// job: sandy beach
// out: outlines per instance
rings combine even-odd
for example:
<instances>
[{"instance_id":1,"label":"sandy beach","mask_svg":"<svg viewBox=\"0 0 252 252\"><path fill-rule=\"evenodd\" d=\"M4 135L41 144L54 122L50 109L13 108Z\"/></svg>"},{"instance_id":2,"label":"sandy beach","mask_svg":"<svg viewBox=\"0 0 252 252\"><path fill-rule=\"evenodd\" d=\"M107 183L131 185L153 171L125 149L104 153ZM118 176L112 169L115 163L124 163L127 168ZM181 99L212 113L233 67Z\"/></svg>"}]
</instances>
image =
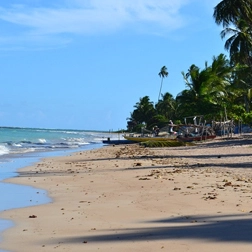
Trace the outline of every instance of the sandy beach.
<instances>
[{"instance_id":1,"label":"sandy beach","mask_svg":"<svg viewBox=\"0 0 252 252\"><path fill-rule=\"evenodd\" d=\"M234 251L251 252L252 246L252 138L248 136L241 138L209 141L192 146L165 148L143 148L136 144L126 145L106 146L100 149L75 153L65 157L49 158L42 160L33 166L20 170L20 176L7 180L11 183L28 185L47 190L53 201L48 204L12 210L0 213L0 218L14 220L15 226L4 232L0 248L11 252L30 251L115 251L170 251L174 252L183 251Z\"/></svg>"}]
</instances>

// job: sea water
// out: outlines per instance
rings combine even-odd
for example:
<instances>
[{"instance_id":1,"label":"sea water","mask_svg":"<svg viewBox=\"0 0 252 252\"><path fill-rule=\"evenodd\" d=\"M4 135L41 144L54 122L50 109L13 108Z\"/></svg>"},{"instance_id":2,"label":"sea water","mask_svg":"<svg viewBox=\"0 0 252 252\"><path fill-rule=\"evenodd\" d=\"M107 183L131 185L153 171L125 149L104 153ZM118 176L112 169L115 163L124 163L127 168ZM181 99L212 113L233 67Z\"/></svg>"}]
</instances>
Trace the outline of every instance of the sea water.
<instances>
[{"instance_id":1,"label":"sea water","mask_svg":"<svg viewBox=\"0 0 252 252\"><path fill-rule=\"evenodd\" d=\"M47 192L30 186L17 185L4 182L5 179L18 176L18 169L25 167L39 161L42 158L52 156L58 156L67 155L74 151L87 150L103 147L102 141L108 138L113 139L118 139L120 135L107 132L83 130L46 129L26 128L0 127L0 207L0 211L5 211L10 209L48 203L52 200L47 196ZM0 232L14 225L10 220L0 220Z\"/></svg>"},{"instance_id":2,"label":"sea water","mask_svg":"<svg viewBox=\"0 0 252 252\"><path fill-rule=\"evenodd\" d=\"M51 129L44 129L22 128L18 128L0 127L0 155L9 154L17 154L29 152L54 150L58 149L77 148L87 145L99 143L104 139L105 133L97 131L73 130Z\"/></svg>"}]
</instances>

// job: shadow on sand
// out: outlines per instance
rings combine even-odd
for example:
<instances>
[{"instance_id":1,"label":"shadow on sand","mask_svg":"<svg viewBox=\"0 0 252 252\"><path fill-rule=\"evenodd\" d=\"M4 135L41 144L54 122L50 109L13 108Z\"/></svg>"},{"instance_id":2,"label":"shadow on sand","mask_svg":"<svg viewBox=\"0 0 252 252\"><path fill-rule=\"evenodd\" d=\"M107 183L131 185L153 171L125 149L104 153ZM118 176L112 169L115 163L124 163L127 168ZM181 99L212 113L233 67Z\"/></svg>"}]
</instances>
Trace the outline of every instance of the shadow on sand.
<instances>
[{"instance_id":1,"label":"shadow on sand","mask_svg":"<svg viewBox=\"0 0 252 252\"><path fill-rule=\"evenodd\" d=\"M153 227L127 229L99 230L108 233L104 235L99 235L79 236L68 238L67 237L63 238L62 242L67 243L81 243L85 241L92 242L108 242L135 241L179 239L199 239L208 240L216 242L235 242L233 243L241 242L252 243L252 214L246 214L242 215L231 215L209 216L187 216L176 218L169 218L165 219L149 221L145 223L159 223L159 226Z\"/></svg>"}]
</instances>

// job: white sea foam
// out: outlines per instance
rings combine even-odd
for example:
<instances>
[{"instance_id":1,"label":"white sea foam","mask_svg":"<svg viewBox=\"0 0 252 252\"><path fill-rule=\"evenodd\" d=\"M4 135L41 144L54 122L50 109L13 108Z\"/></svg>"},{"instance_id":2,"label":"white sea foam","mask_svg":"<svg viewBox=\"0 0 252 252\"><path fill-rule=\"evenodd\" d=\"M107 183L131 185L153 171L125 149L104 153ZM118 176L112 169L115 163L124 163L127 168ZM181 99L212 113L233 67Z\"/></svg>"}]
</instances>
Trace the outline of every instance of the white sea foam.
<instances>
[{"instance_id":1,"label":"white sea foam","mask_svg":"<svg viewBox=\"0 0 252 252\"><path fill-rule=\"evenodd\" d=\"M68 144L72 146L73 148L75 144L76 147L77 146L86 145L91 143L87 141L83 138L69 138L67 139L66 139Z\"/></svg>"},{"instance_id":2,"label":"white sea foam","mask_svg":"<svg viewBox=\"0 0 252 252\"><path fill-rule=\"evenodd\" d=\"M88 142L78 142L79 147L80 146L83 145L87 145L91 143Z\"/></svg>"},{"instance_id":3,"label":"white sea foam","mask_svg":"<svg viewBox=\"0 0 252 252\"><path fill-rule=\"evenodd\" d=\"M13 143L12 145L15 147L22 147L22 145L20 144Z\"/></svg>"},{"instance_id":4,"label":"white sea foam","mask_svg":"<svg viewBox=\"0 0 252 252\"><path fill-rule=\"evenodd\" d=\"M102 140L107 139L102 132L71 130L44 129L22 128L0 128L0 145L0 155L9 154L17 154L29 152L44 151L48 151L60 149L79 148L84 146L91 145L102 142ZM109 136L112 139L111 133Z\"/></svg>"},{"instance_id":5,"label":"white sea foam","mask_svg":"<svg viewBox=\"0 0 252 252\"><path fill-rule=\"evenodd\" d=\"M17 149L13 149L9 152L12 154L18 154L25 153L34 152L37 150L34 148L15 148Z\"/></svg>"},{"instance_id":6,"label":"white sea foam","mask_svg":"<svg viewBox=\"0 0 252 252\"><path fill-rule=\"evenodd\" d=\"M46 139L38 139L39 143L46 143L47 142Z\"/></svg>"},{"instance_id":7,"label":"white sea foam","mask_svg":"<svg viewBox=\"0 0 252 252\"><path fill-rule=\"evenodd\" d=\"M10 151L9 150L6 146L0 145L0 155L8 154Z\"/></svg>"}]
</instances>

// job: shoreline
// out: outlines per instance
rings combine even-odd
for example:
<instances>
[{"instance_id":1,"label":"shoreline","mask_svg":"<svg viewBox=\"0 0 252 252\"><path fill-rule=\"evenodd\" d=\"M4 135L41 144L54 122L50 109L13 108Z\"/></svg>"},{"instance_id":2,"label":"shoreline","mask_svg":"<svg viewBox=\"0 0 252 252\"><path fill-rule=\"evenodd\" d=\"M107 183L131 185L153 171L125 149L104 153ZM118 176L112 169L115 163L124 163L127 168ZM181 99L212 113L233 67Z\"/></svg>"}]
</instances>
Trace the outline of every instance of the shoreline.
<instances>
[{"instance_id":1,"label":"shoreline","mask_svg":"<svg viewBox=\"0 0 252 252\"><path fill-rule=\"evenodd\" d=\"M29 185L21 185L17 183L8 183L7 180L18 176L18 171L39 161L41 157L35 155L33 152L32 155L29 154L17 156L13 155L5 155L3 160L0 164L1 171L0 178L1 201L0 210L0 214L6 211L13 209L17 209L31 206L35 205L48 203L50 201L45 190L35 188ZM13 227L14 223L11 219L9 220L4 219L0 218L0 240L2 243L2 233L9 228Z\"/></svg>"},{"instance_id":2,"label":"shoreline","mask_svg":"<svg viewBox=\"0 0 252 252\"><path fill-rule=\"evenodd\" d=\"M0 213L14 209L18 209L27 207L31 207L37 205L46 204L52 201L48 196L46 190L38 188L28 184L22 185L18 183L13 183L7 182L10 180L19 176L19 171L40 162L43 158L58 157L64 156L81 150L83 151L91 149L101 148L101 143L98 147L94 146L88 146L88 145L83 148L76 149L47 151L41 151L31 152L19 154L7 154L3 155L2 160L0 164L1 171L0 178L0 182L1 198L2 202L0 206ZM0 241L2 241L2 232L9 228L14 226L14 223L10 220L0 219Z\"/></svg>"},{"instance_id":3,"label":"shoreline","mask_svg":"<svg viewBox=\"0 0 252 252\"><path fill-rule=\"evenodd\" d=\"M155 251L159 250L184 251L211 251L215 250L234 251L238 249L245 251L251 251L251 241L252 209L251 205L252 191L252 168L251 164L252 156L252 140L248 139L237 139L206 142L189 147L161 148L150 149L132 145L105 146L99 149L77 152L67 156L46 158L33 165L20 170L18 177L7 179L10 183L29 185L42 188L47 191L49 196L53 201L47 204L11 210L0 213L0 217L6 219L13 219L16 225L3 233L2 249L17 252L21 245L24 251L80 251L84 248L88 251ZM15 244L10 241L15 240Z\"/></svg>"}]
</instances>

